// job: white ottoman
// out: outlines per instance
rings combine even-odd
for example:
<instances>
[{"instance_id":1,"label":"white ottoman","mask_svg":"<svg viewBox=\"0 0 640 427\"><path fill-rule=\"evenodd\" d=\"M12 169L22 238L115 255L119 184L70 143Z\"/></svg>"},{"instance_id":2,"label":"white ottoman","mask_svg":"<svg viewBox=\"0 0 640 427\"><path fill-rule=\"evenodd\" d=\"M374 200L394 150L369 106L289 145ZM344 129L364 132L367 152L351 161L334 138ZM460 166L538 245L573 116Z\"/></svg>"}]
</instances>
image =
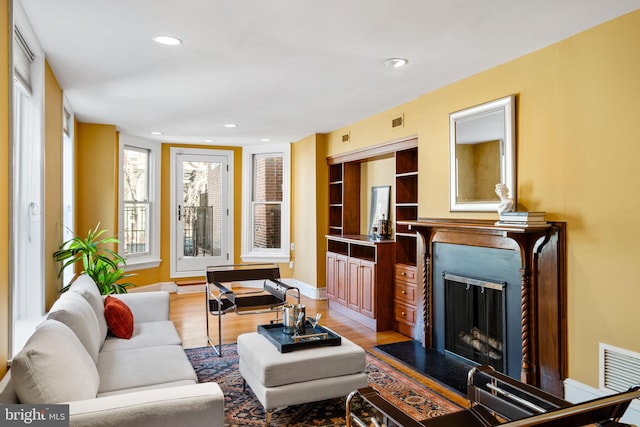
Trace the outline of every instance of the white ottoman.
<instances>
[{"instance_id":1,"label":"white ottoman","mask_svg":"<svg viewBox=\"0 0 640 427\"><path fill-rule=\"evenodd\" d=\"M351 391L368 386L367 374L364 372L366 363L365 352L362 348L342 336L341 346L329 346L298 350L288 353L280 353L276 347L263 336L254 332L239 335L237 341L237 349L239 357L239 370L245 381L251 388L266 411L267 425L271 423L271 410L292 405L318 401L348 395Z\"/></svg>"}]
</instances>

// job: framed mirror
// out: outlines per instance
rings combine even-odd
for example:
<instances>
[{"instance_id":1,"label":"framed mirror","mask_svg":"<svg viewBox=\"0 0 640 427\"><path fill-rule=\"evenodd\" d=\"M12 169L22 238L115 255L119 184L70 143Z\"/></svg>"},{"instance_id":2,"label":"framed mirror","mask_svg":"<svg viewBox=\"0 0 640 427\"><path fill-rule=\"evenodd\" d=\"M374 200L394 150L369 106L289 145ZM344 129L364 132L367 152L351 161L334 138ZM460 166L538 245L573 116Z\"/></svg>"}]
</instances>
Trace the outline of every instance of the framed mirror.
<instances>
[{"instance_id":1,"label":"framed mirror","mask_svg":"<svg viewBox=\"0 0 640 427\"><path fill-rule=\"evenodd\" d=\"M508 197L516 201L515 158L515 96L510 96L450 114L450 211L497 211L501 200L494 187L499 183L505 184L509 190Z\"/></svg>"},{"instance_id":2,"label":"framed mirror","mask_svg":"<svg viewBox=\"0 0 640 427\"><path fill-rule=\"evenodd\" d=\"M374 237L374 232L373 228L379 226L379 220L384 219L389 220L390 197L391 191L391 186L374 186L371 190L371 199L369 221L369 236ZM380 229L376 231L380 234Z\"/></svg>"}]
</instances>

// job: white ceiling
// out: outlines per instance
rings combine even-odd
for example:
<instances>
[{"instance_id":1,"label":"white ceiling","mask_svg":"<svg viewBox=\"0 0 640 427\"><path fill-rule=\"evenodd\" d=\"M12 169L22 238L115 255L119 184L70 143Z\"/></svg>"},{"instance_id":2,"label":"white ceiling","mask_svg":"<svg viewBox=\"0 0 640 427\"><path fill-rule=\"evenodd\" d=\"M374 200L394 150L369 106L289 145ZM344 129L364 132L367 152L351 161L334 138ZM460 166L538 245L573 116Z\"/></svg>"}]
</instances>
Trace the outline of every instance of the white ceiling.
<instances>
[{"instance_id":1,"label":"white ceiling","mask_svg":"<svg viewBox=\"0 0 640 427\"><path fill-rule=\"evenodd\" d=\"M162 141L203 143L204 139L213 139L215 145L242 145L259 143L263 137L275 142L293 142L311 134L329 132L411 100L430 91L541 48L640 7L640 0L213 0L20 0L70 105L81 122L115 124L124 133ZM157 34L169 34L184 40L181 46L161 46L150 39ZM382 66L388 57L405 57L411 62L404 68L392 69ZM163 131L162 137L151 137L150 131ZM235 130L223 127L224 123L237 123Z\"/></svg>"}]
</instances>

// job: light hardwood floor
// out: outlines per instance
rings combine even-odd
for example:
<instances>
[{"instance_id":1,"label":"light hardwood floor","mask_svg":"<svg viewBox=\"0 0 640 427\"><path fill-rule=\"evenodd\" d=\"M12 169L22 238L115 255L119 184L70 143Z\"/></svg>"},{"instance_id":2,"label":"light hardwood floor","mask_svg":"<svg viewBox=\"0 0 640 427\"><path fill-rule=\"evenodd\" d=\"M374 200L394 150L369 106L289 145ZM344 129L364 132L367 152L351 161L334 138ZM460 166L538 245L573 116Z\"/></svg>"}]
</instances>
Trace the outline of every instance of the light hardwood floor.
<instances>
[{"instance_id":1,"label":"light hardwood floor","mask_svg":"<svg viewBox=\"0 0 640 427\"><path fill-rule=\"evenodd\" d=\"M378 352L374 347L378 345L409 340L410 338L393 331L376 332L359 323L348 318L333 310L329 310L327 300L314 300L303 295L300 300L305 306L307 316L313 316L317 313L323 314L319 323L354 342L383 360L451 400L461 405L466 405L466 399L459 395L450 391L427 377L386 356L383 352ZM204 292L185 294L171 294L170 311L170 317L182 339L184 348L207 347L206 320L207 313ZM222 316L222 343L235 343L238 335L248 332L254 332L259 324L265 324L274 318L274 314L242 315L229 313ZM209 327L212 340L217 344L217 317L209 316Z\"/></svg>"}]
</instances>

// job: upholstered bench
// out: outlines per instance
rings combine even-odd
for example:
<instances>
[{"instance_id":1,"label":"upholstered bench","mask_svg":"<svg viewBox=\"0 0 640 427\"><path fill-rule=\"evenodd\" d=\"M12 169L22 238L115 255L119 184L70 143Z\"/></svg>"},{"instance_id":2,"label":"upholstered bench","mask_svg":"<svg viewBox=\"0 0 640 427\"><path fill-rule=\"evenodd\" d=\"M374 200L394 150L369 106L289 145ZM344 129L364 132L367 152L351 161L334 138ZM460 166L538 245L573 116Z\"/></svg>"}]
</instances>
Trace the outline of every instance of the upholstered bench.
<instances>
[{"instance_id":1,"label":"upholstered bench","mask_svg":"<svg viewBox=\"0 0 640 427\"><path fill-rule=\"evenodd\" d=\"M298 350L288 353L280 353L276 347L259 333L248 333L238 336L237 343L240 373L265 409L267 425L271 423L271 413L273 409L299 404L346 396L352 391L368 385L367 375L365 371L365 350L342 336L341 346L329 346Z\"/></svg>"}]
</instances>

